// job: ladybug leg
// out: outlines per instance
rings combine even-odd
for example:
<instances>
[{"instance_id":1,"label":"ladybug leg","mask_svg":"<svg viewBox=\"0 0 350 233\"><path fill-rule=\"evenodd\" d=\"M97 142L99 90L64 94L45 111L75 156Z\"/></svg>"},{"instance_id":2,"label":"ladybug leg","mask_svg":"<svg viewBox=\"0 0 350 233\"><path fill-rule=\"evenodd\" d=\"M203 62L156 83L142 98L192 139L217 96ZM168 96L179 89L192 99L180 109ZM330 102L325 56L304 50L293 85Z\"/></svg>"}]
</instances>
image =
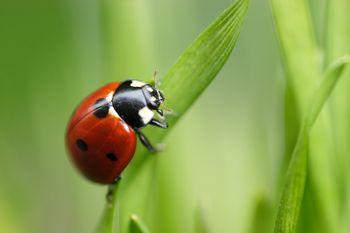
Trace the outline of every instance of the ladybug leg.
<instances>
[{"instance_id":1,"label":"ladybug leg","mask_svg":"<svg viewBox=\"0 0 350 233\"><path fill-rule=\"evenodd\" d=\"M149 123L149 124L157 127L164 128L164 129L168 128L168 124L165 122L161 122L153 118Z\"/></svg>"},{"instance_id":2,"label":"ladybug leg","mask_svg":"<svg viewBox=\"0 0 350 233\"><path fill-rule=\"evenodd\" d=\"M139 138L142 143L147 149L148 151L152 153L156 153L157 151L152 145L146 136L142 133L140 129L134 129Z\"/></svg>"},{"instance_id":3,"label":"ladybug leg","mask_svg":"<svg viewBox=\"0 0 350 233\"><path fill-rule=\"evenodd\" d=\"M122 176L118 176L110 186L109 184L108 190L106 195L106 199L108 203L111 203L113 198L114 191L117 184L120 181L121 177Z\"/></svg>"}]
</instances>

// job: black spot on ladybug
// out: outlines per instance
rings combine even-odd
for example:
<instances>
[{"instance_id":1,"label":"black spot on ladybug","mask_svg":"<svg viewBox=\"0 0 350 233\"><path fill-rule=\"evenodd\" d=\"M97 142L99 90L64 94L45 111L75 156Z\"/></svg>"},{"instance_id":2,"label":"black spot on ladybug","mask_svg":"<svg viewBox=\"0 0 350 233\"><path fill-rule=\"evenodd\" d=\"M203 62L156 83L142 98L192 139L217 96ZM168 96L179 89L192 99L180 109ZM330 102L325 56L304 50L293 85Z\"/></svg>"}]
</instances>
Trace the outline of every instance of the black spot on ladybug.
<instances>
[{"instance_id":1,"label":"black spot on ladybug","mask_svg":"<svg viewBox=\"0 0 350 233\"><path fill-rule=\"evenodd\" d=\"M82 151L86 151L88 150L88 146L86 142L85 141L81 139L77 139L76 142L77 147Z\"/></svg>"},{"instance_id":2,"label":"black spot on ladybug","mask_svg":"<svg viewBox=\"0 0 350 233\"><path fill-rule=\"evenodd\" d=\"M115 154L111 152L112 153L108 153L107 152L106 157L112 161L117 161L118 159Z\"/></svg>"},{"instance_id":3,"label":"black spot on ladybug","mask_svg":"<svg viewBox=\"0 0 350 233\"><path fill-rule=\"evenodd\" d=\"M105 118L108 114L109 109L109 105L108 101L104 98L101 98L96 101L94 105L95 109L94 113L93 114L98 118Z\"/></svg>"}]
</instances>

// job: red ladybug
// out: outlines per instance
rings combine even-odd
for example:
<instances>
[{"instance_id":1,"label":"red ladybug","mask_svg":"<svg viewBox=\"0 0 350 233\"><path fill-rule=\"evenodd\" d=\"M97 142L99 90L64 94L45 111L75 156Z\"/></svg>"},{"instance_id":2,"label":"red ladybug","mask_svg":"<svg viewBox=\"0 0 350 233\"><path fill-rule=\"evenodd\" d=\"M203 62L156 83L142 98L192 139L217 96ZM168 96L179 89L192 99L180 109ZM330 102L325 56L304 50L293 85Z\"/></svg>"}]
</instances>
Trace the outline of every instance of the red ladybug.
<instances>
[{"instance_id":1,"label":"red ladybug","mask_svg":"<svg viewBox=\"0 0 350 233\"><path fill-rule=\"evenodd\" d=\"M66 145L69 152L74 163L83 174L89 179L95 182L105 184L110 184L116 181L133 156L136 148L136 134L147 149L152 152L156 151L147 138L141 131L142 128L149 124L162 128L168 128L167 123L158 120L154 118L154 110L162 117L164 112L159 107L164 101L164 97L163 93L153 86L136 80L128 80L123 82L116 82L110 83L97 90L82 101L73 114L68 124L66 134Z\"/></svg>"}]
</instances>

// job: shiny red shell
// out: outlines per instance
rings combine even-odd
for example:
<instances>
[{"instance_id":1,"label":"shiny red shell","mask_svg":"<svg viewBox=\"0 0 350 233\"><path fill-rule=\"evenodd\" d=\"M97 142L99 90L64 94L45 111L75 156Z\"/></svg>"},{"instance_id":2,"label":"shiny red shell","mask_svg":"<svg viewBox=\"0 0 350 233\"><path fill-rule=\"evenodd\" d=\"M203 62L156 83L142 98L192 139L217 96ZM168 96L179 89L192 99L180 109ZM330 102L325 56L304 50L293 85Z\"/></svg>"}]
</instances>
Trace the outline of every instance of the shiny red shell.
<instances>
[{"instance_id":1,"label":"shiny red shell","mask_svg":"<svg viewBox=\"0 0 350 233\"><path fill-rule=\"evenodd\" d=\"M128 164L134 155L136 146L136 136L134 130L116 115L110 113L115 109L110 109L108 114L103 117L98 117L93 113L98 109L97 101L113 94L120 83L114 82L106 85L92 93L90 96L86 97L76 109L71 118L68 124L66 134L66 146L72 161L85 177L95 182L105 184L111 184L118 177Z\"/></svg>"}]
</instances>

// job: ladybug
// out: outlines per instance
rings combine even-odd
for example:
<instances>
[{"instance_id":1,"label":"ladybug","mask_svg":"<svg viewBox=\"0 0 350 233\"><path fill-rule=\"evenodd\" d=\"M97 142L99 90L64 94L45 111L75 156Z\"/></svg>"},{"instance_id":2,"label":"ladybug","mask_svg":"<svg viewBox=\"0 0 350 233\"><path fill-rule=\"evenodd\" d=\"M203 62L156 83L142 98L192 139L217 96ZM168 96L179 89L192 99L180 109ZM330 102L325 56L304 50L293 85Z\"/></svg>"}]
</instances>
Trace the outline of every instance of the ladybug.
<instances>
[{"instance_id":1,"label":"ladybug","mask_svg":"<svg viewBox=\"0 0 350 233\"><path fill-rule=\"evenodd\" d=\"M131 160L135 152L137 140L136 135L144 146L151 152L156 152L156 150L147 138L140 130L149 124L161 128L168 128L167 122L157 120L154 116L156 112L162 119L164 115L164 111L158 107L164 102L164 94L154 86L137 80L127 80L123 82L112 82L100 88L84 99L76 109L68 123L66 134L66 146L73 162L83 175L92 181L103 184L112 184L118 180L122 172Z\"/></svg>"}]
</instances>

